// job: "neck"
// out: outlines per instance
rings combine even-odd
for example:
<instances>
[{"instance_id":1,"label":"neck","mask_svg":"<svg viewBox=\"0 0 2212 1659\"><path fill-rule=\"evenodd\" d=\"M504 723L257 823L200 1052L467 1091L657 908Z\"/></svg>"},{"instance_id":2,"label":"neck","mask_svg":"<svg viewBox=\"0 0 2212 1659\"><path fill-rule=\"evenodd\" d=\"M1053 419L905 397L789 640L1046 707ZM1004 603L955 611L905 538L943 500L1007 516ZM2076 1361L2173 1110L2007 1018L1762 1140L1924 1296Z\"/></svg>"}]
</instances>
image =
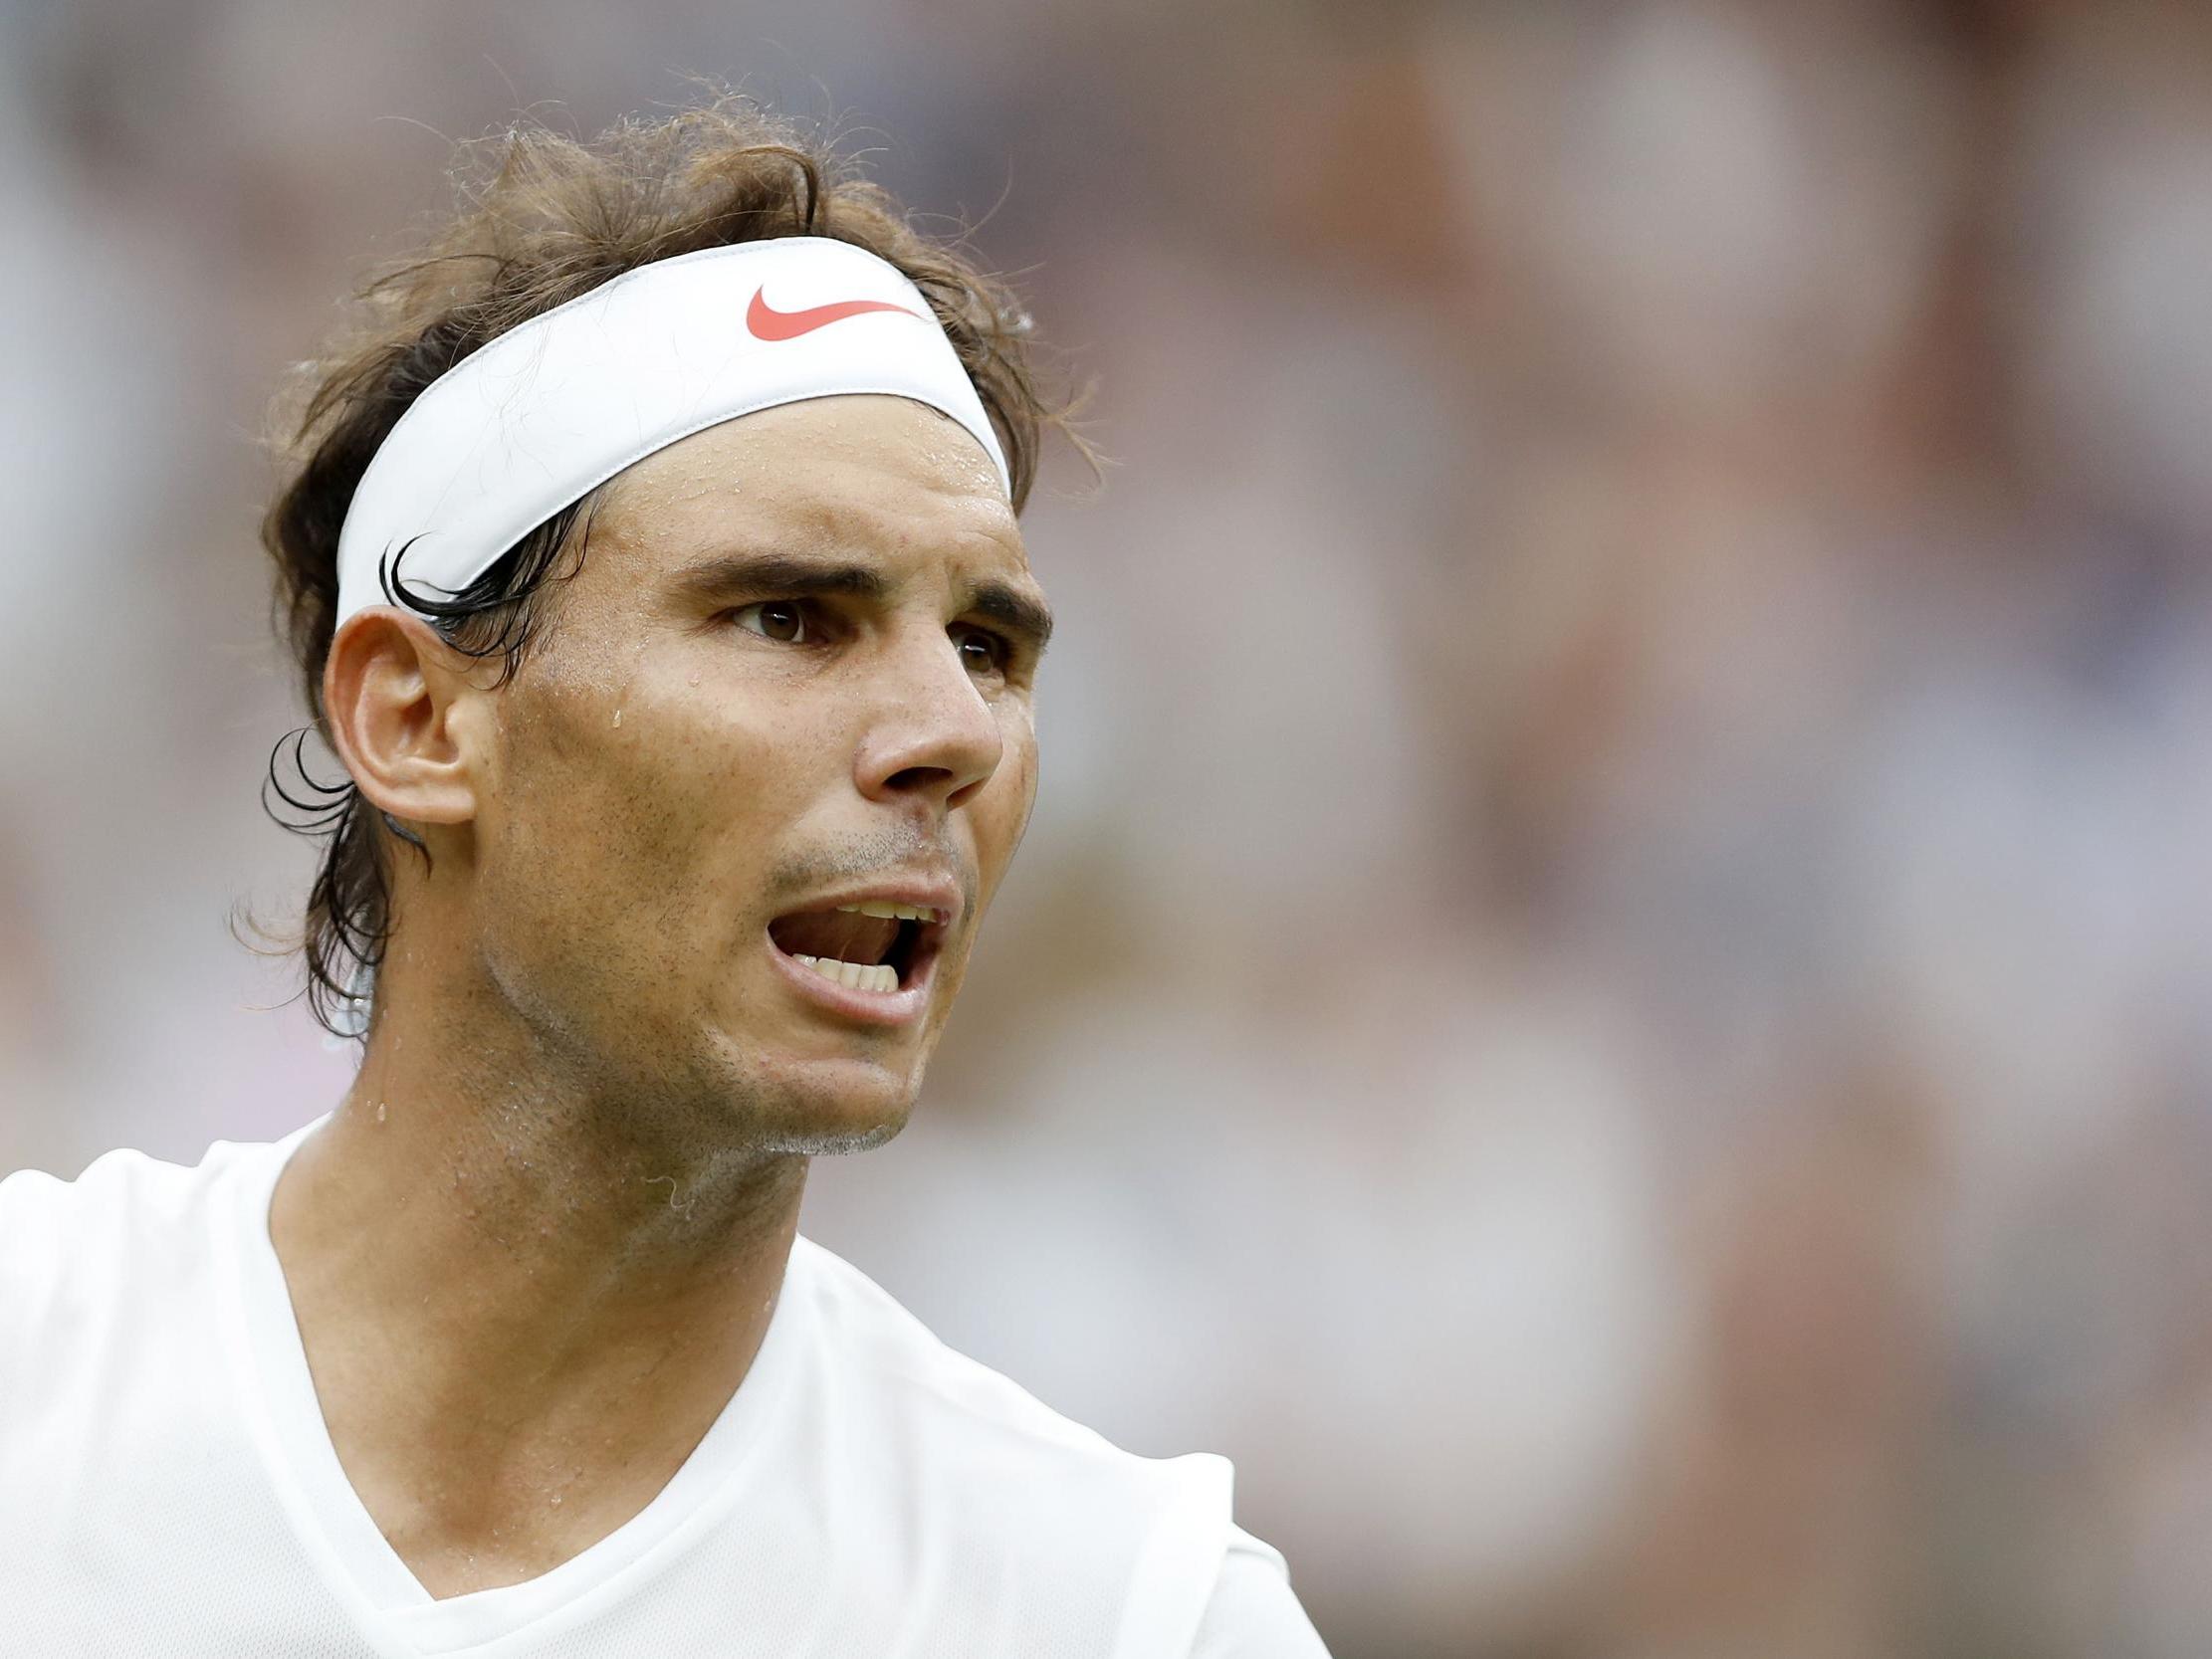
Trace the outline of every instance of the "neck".
<instances>
[{"instance_id":1,"label":"neck","mask_svg":"<svg viewBox=\"0 0 2212 1659\"><path fill-rule=\"evenodd\" d=\"M513 1022L405 1018L406 1003L381 1007L360 1073L332 1119L298 1148L273 1197L270 1222L322 1405L342 1464L388 1536L461 1536L564 1500L569 1521L593 1510L617 1526L674 1472L744 1378L769 1323L796 1227L807 1160L731 1145L728 1116L657 1100L613 1099L576 1081Z\"/></svg>"}]
</instances>

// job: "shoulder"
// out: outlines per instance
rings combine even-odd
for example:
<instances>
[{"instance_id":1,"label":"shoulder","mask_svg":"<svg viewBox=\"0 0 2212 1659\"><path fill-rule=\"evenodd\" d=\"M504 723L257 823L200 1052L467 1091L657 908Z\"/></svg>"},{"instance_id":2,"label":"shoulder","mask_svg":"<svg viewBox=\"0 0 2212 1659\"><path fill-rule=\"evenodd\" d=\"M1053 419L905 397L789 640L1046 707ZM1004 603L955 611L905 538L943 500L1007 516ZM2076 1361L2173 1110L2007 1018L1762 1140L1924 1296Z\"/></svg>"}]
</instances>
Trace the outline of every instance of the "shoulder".
<instances>
[{"instance_id":1,"label":"shoulder","mask_svg":"<svg viewBox=\"0 0 2212 1659\"><path fill-rule=\"evenodd\" d=\"M1324 1644L1293 1590L1282 1555L1270 1545L1233 1526L1222 1565L1190 1650L1190 1659L1328 1659Z\"/></svg>"},{"instance_id":2,"label":"shoulder","mask_svg":"<svg viewBox=\"0 0 2212 1659\"><path fill-rule=\"evenodd\" d=\"M1191 1460L1149 1458L1121 1449L1096 1431L1057 1412L1001 1372L951 1348L863 1272L825 1248L802 1237L794 1245L793 1260L828 1353L854 1391L867 1395L870 1408L897 1416L919 1434L956 1438L970 1456L984 1455L1068 1478L1145 1480ZM1225 1460L1206 1458L1225 1472Z\"/></svg>"},{"instance_id":3,"label":"shoulder","mask_svg":"<svg viewBox=\"0 0 2212 1659\"><path fill-rule=\"evenodd\" d=\"M152 1227L180 1220L193 1210L204 1192L239 1156L264 1147L217 1140L194 1165L177 1164L131 1148L116 1148L97 1156L76 1178L64 1178L39 1169L19 1169L0 1178L0 1236L18 1243L73 1233L99 1233L131 1226Z\"/></svg>"},{"instance_id":4,"label":"shoulder","mask_svg":"<svg viewBox=\"0 0 2212 1659\"><path fill-rule=\"evenodd\" d=\"M1122 1653L1184 1654L1221 1573L1230 1539L1233 1471L1227 1459L1203 1451L1159 1459L1132 1453L1047 1406L1010 1378L949 1347L855 1267L802 1237L794 1247L792 1283L800 1289L816 1332L819 1369L808 1392L809 1407L834 1423L842 1475L866 1485L879 1512L925 1516L945 1554L960 1557L969 1581L1048 1587L1059 1609L1112 1607Z\"/></svg>"},{"instance_id":5,"label":"shoulder","mask_svg":"<svg viewBox=\"0 0 2212 1659\"><path fill-rule=\"evenodd\" d=\"M51 1274L66 1259L78 1265L92 1265L135 1225L155 1225L178 1214L197 1170L162 1161L137 1150L122 1148L103 1153L74 1178L65 1179L40 1169L22 1169L0 1178L0 1282L14 1283Z\"/></svg>"},{"instance_id":6,"label":"shoulder","mask_svg":"<svg viewBox=\"0 0 2212 1659\"><path fill-rule=\"evenodd\" d=\"M31 1168L0 1177L0 1353L26 1351L35 1342L50 1360L54 1344L85 1333L111 1315L122 1290L188 1276L204 1266L207 1229L202 1223L211 1189L242 1147L217 1141L197 1165L178 1165L126 1147L102 1154L71 1180Z\"/></svg>"}]
</instances>

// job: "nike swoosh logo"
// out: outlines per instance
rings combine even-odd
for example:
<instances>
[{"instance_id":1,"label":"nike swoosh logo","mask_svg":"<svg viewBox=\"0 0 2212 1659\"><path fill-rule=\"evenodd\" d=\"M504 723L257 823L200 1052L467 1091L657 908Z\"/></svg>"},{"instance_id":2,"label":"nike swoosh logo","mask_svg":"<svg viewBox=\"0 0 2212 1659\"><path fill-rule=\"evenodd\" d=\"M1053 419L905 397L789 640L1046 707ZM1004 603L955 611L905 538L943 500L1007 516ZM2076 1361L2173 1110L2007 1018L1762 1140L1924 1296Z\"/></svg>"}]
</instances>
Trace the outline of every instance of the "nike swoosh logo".
<instances>
[{"instance_id":1,"label":"nike swoosh logo","mask_svg":"<svg viewBox=\"0 0 2212 1659\"><path fill-rule=\"evenodd\" d=\"M907 308L884 302L857 300L833 303L789 312L775 311L765 301L765 290L758 290L750 304L746 318L748 329L763 341L780 341L794 338L843 318L870 311L895 311L912 316L917 314Z\"/></svg>"}]
</instances>

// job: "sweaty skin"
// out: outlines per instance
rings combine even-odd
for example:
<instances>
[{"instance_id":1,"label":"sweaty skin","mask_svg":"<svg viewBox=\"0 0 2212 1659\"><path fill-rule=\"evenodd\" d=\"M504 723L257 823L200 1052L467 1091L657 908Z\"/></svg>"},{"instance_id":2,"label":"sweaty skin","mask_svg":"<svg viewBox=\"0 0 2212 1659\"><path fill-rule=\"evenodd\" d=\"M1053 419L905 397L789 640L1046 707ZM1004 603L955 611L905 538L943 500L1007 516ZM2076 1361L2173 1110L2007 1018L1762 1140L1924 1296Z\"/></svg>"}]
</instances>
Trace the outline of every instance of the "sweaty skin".
<instances>
[{"instance_id":1,"label":"sweaty skin","mask_svg":"<svg viewBox=\"0 0 2212 1659\"><path fill-rule=\"evenodd\" d=\"M961 979L977 926L1025 828L1035 789L1034 677L1042 603L997 475L975 440L933 409L889 396L846 396L786 405L719 425L646 458L603 488L575 578L552 589L542 636L513 682L445 647L422 620L385 606L351 617L334 643L324 687L334 741L366 799L422 836L433 862L394 846L394 930L360 1073L329 1124L301 1145L274 1192L271 1225L326 1421L348 1479L389 1543L435 1597L516 1582L552 1569L632 1518L668 1482L745 1377L772 1311L795 1229L809 1153L877 1144L902 1128ZM904 1025L866 1021L810 998L767 937L772 919L887 881L936 881L958 899L924 1008ZM706 590L685 573L713 559L781 559L784 585ZM842 571L845 590L792 598L791 569Z\"/></svg>"}]
</instances>

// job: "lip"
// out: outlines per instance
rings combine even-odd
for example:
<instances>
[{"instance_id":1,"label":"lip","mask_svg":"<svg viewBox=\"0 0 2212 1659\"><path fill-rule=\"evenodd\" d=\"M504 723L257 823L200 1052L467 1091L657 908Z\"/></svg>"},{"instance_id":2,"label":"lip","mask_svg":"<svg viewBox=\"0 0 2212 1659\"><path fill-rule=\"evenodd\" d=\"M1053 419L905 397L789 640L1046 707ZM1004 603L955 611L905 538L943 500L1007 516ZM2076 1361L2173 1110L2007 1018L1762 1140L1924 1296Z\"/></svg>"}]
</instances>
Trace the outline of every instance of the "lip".
<instances>
[{"instance_id":1,"label":"lip","mask_svg":"<svg viewBox=\"0 0 2212 1659\"><path fill-rule=\"evenodd\" d=\"M828 910L872 901L935 909L945 920L922 928L907 981L891 992L868 991L836 983L798 961L782 949L765 927L761 937L777 970L800 996L822 1008L857 1023L894 1027L918 1022L928 1004L942 947L961 915L963 901L960 887L949 881L915 880L879 883L851 891L816 897L781 915Z\"/></svg>"},{"instance_id":2,"label":"lip","mask_svg":"<svg viewBox=\"0 0 2212 1659\"><path fill-rule=\"evenodd\" d=\"M778 914L784 915L827 910L870 902L889 903L936 909L946 917L941 926L948 930L959 922L964 902L959 884L949 877L886 878L867 886L809 897L805 903Z\"/></svg>"}]
</instances>

